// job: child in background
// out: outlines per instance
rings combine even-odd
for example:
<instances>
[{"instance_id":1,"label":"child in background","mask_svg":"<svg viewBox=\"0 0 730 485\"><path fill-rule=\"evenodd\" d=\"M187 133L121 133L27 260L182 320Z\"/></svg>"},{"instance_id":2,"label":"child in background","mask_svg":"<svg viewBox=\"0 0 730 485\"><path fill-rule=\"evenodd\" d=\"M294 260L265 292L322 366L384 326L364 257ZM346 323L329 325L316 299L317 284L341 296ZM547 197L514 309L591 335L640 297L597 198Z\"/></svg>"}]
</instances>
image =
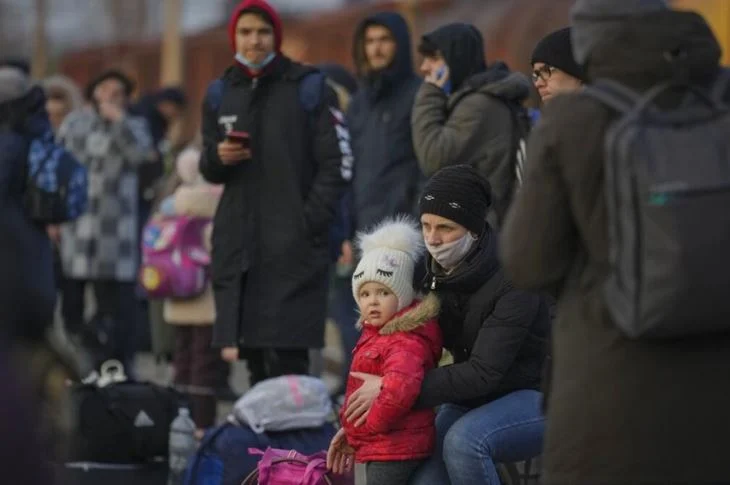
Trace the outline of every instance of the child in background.
<instances>
[{"instance_id":1,"label":"child in background","mask_svg":"<svg viewBox=\"0 0 730 485\"><path fill-rule=\"evenodd\" d=\"M198 438L202 438L205 428L215 425L217 402L215 391L220 386L224 376L226 364L221 360L219 352L211 347L213 324L215 317L215 310L211 285L209 284L202 296L190 299L165 299L163 313L165 322L175 326L175 346L173 354L173 364L175 372L174 381L176 388L187 395L191 409L192 418L196 425ZM200 153L197 149L189 148L181 152L176 161L176 171L181 183L174 193L162 201L157 217L192 216L212 218L214 214L222 192L222 187L206 184L198 170ZM204 238L206 249L210 252L210 239L212 228L212 222L204 228Z\"/></svg>"},{"instance_id":2,"label":"child in background","mask_svg":"<svg viewBox=\"0 0 730 485\"><path fill-rule=\"evenodd\" d=\"M348 379L345 404L341 413L343 427L333 439L328 452L328 467L339 473L352 467L352 454L358 463L366 463L367 485L405 485L413 473L432 452L435 438L434 413L431 409L413 410L413 406L419 394L425 372L437 366L442 350L441 332L436 320L439 310L438 301L433 293L421 301L415 300L412 283L414 267L423 250L423 238L417 224L407 218L393 221L385 221L369 234L361 235L358 244L363 256L352 276L353 293L361 314L362 335L353 352L352 372L383 376L382 390L372 407L364 424L359 427L345 421L344 417L351 394L361 385L361 381L352 376Z\"/></svg>"}]
</instances>

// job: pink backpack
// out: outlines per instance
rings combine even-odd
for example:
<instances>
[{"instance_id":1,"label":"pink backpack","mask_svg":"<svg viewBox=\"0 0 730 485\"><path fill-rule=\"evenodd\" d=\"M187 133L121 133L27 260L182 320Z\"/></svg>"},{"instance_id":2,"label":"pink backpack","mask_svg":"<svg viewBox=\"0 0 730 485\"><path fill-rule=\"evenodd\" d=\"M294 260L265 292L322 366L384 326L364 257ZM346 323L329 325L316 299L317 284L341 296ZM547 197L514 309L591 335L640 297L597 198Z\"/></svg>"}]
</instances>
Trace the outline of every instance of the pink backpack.
<instances>
[{"instance_id":1,"label":"pink backpack","mask_svg":"<svg viewBox=\"0 0 730 485\"><path fill-rule=\"evenodd\" d=\"M353 483L347 478L343 481L340 477L336 478L328 474L326 463L326 452L322 451L313 455L307 456L292 450L282 450L269 447L264 452L258 449L250 448L248 453L263 455L256 469L243 481L242 485L336 485L340 483Z\"/></svg>"},{"instance_id":2,"label":"pink backpack","mask_svg":"<svg viewBox=\"0 0 730 485\"><path fill-rule=\"evenodd\" d=\"M210 222L210 218L181 216L175 216L157 220L152 220L145 226L142 239L142 263L139 276L140 283L151 299L166 298L186 299L198 296L204 292L209 282L208 267L210 263L210 256L204 244L204 229Z\"/></svg>"}]
</instances>

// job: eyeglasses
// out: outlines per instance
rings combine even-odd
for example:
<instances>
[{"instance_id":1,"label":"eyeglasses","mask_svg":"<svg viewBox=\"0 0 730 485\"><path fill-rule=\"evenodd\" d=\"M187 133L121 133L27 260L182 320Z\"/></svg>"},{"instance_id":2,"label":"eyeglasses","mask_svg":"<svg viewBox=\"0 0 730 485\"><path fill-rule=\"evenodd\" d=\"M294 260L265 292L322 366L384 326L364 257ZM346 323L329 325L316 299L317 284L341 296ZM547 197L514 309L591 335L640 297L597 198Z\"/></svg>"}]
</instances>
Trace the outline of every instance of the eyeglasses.
<instances>
[{"instance_id":1,"label":"eyeglasses","mask_svg":"<svg viewBox=\"0 0 730 485\"><path fill-rule=\"evenodd\" d=\"M554 71L555 72L556 68L548 65L544 65L537 69L532 71L532 79L535 84L539 79L546 83L550 78Z\"/></svg>"}]
</instances>

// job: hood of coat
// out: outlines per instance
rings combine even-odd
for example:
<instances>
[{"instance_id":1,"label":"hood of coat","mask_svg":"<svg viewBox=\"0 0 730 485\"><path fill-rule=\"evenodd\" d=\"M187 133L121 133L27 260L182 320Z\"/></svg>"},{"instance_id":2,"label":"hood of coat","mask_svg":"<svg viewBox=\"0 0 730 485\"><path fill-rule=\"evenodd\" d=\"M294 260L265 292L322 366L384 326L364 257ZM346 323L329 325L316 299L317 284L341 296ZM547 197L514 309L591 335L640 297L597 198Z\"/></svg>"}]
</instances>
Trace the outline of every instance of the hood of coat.
<instances>
[{"instance_id":1,"label":"hood of coat","mask_svg":"<svg viewBox=\"0 0 730 485\"><path fill-rule=\"evenodd\" d=\"M441 308L439 299L435 294L429 293L421 300L416 300L410 305L399 312L387 323L378 329L364 325L364 321L361 316L356 325L360 329L366 328L376 332L380 335L392 335L399 332L417 333L427 339L433 346L439 348L434 350L440 355L441 349L441 340L439 326L425 325L431 321L437 319Z\"/></svg>"},{"instance_id":2,"label":"hood of coat","mask_svg":"<svg viewBox=\"0 0 730 485\"><path fill-rule=\"evenodd\" d=\"M378 330L378 334L383 335L392 335L399 332L416 333L426 339L431 345L434 355L439 356L442 352L440 328L436 325L425 325L428 323L437 319L440 311L440 301L434 293L430 293L421 300L417 300L412 304L400 312ZM358 327L362 327L363 323L362 318L358 322Z\"/></svg>"},{"instance_id":3,"label":"hood of coat","mask_svg":"<svg viewBox=\"0 0 730 485\"><path fill-rule=\"evenodd\" d=\"M65 96L69 103L71 111L81 108L83 104L83 96L81 90L72 79L62 75L53 75L41 81L42 86L47 93L56 92Z\"/></svg>"},{"instance_id":4,"label":"hood of coat","mask_svg":"<svg viewBox=\"0 0 730 485\"><path fill-rule=\"evenodd\" d=\"M283 36L283 31L281 19L277 11L268 3L264 0L243 0L235 8L230 18L228 25L228 33L230 45L233 54L236 55L236 26L239 19L246 11L259 11L266 15L271 21L273 27L275 43L274 48L277 57L280 55ZM247 73L251 74L248 68L240 63L236 62L239 67Z\"/></svg>"},{"instance_id":5,"label":"hood of coat","mask_svg":"<svg viewBox=\"0 0 730 485\"><path fill-rule=\"evenodd\" d=\"M395 84L414 75L409 26L404 18L396 12L380 12L364 19L358 26L354 34L353 51L354 63L358 77L367 85L376 89L382 84ZM396 52L394 60L388 68L381 72L375 73L369 73L364 42L365 30L372 25L380 25L389 29L396 41Z\"/></svg>"},{"instance_id":6,"label":"hood of coat","mask_svg":"<svg viewBox=\"0 0 730 485\"><path fill-rule=\"evenodd\" d=\"M459 102L462 97L473 92L481 92L507 100L521 105L530 95L531 83L528 77L520 72L512 72L504 62L498 61L491 65L486 71L475 74L466 80L463 84L462 88L449 99L449 105L452 106Z\"/></svg>"},{"instance_id":7,"label":"hood of coat","mask_svg":"<svg viewBox=\"0 0 730 485\"><path fill-rule=\"evenodd\" d=\"M436 46L439 50L449 68L449 77L453 91L458 91L466 80L476 74L484 72L487 68L484 47L484 42L481 32L473 25L462 23L453 23L444 26L430 33L423 36L424 40Z\"/></svg>"},{"instance_id":8,"label":"hood of coat","mask_svg":"<svg viewBox=\"0 0 730 485\"><path fill-rule=\"evenodd\" d=\"M0 124L9 126L22 133L29 138L34 138L42 136L47 132L51 131L51 126L45 110L46 97L43 89L39 86L33 86L24 96L5 103L0 104Z\"/></svg>"},{"instance_id":9,"label":"hood of coat","mask_svg":"<svg viewBox=\"0 0 730 485\"><path fill-rule=\"evenodd\" d=\"M596 41L589 55L587 73L589 80L607 78L619 81L639 91L643 91L661 82L670 80L678 74L701 84L706 83L717 74L721 48L706 21L699 15L693 12L667 10L624 18L611 35L604 35L602 39Z\"/></svg>"}]
</instances>

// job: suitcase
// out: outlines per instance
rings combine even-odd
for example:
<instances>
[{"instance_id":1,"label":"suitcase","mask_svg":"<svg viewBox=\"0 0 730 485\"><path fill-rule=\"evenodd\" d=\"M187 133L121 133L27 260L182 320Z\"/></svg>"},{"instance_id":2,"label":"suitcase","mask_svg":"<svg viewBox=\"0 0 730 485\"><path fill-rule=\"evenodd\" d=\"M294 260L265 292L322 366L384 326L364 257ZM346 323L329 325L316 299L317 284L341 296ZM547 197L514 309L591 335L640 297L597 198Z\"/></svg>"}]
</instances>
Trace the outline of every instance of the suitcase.
<instances>
[{"instance_id":1,"label":"suitcase","mask_svg":"<svg viewBox=\"0 0 730 485\"><path fill-rule=\"evenodd\" d=\"M156 462L141 464L118 464L87 462L70 462L59 466L57 472L58 479L57 484L63 485L166 485L168 472L167 461L160 460Z\"/></svg>"}]
</instances>

